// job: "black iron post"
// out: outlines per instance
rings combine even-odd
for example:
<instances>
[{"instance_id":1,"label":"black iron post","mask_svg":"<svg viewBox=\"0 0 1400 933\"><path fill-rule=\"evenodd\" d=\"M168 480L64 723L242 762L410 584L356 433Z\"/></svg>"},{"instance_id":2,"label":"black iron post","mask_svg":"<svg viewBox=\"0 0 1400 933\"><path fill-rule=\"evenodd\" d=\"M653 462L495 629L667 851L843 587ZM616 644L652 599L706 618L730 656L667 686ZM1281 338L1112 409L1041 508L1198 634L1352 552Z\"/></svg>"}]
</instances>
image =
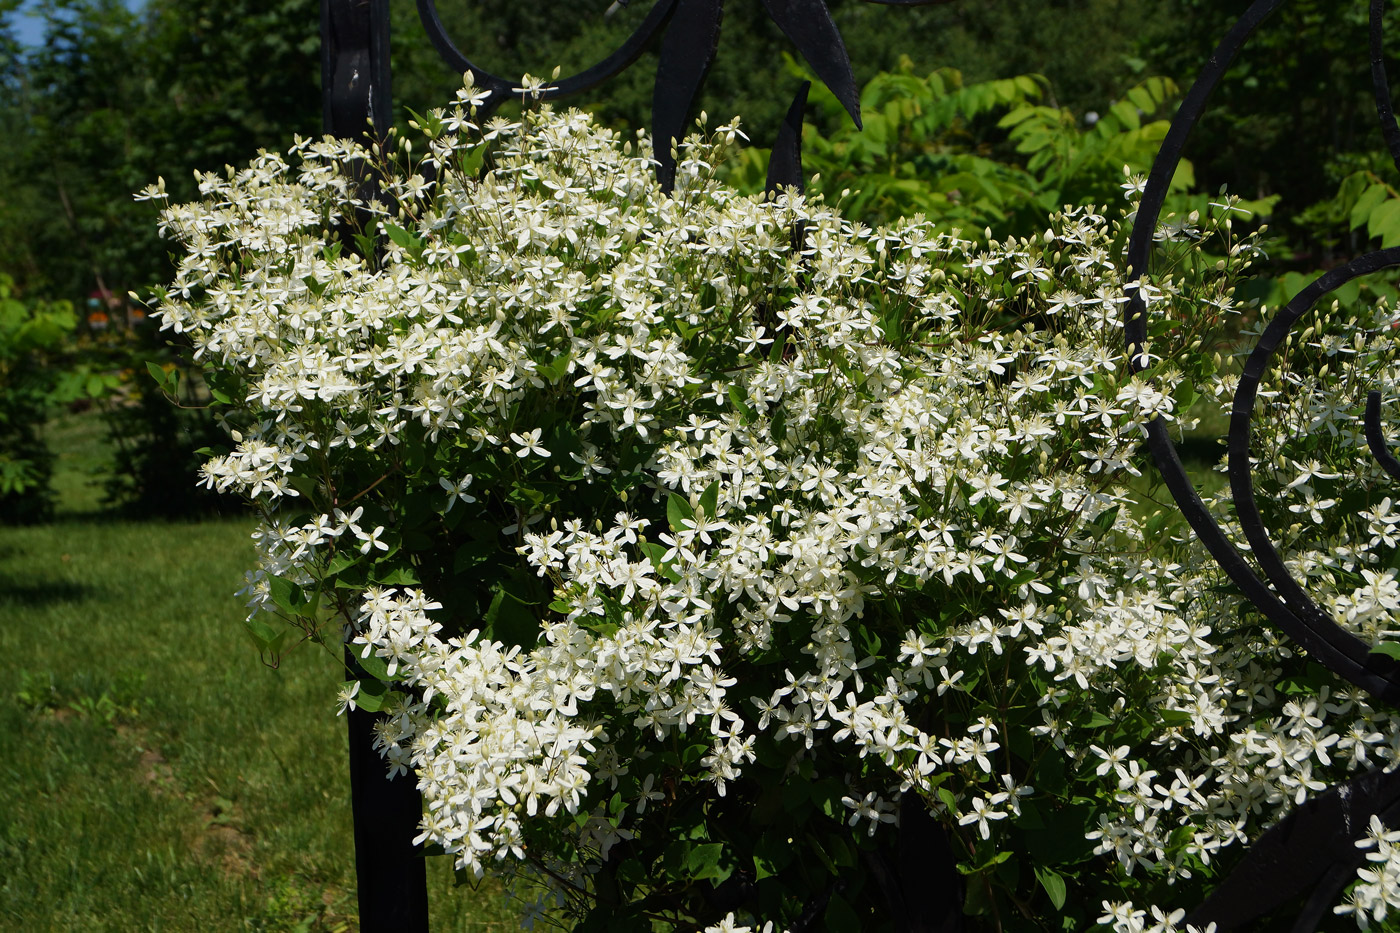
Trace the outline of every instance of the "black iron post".
<instances>
[{"instance_id":1,"label":"black iron post","mask_svg":"<svg viewBox=\"0 0 1400 933\"><path fill-rule=\"evenodd\" d=\"M360 928L365 933L428 933L425 858L413 842L422 811L421 796L411 773L389 781L387 764L372 747L376 715L356 708L348 713L349 762ZM388 0L321 0L323 130L338 137L371 141L384 140L392 123ZM359 671L349 650L345 655L351 671ZM373 177L366 177L365 185L374 185Z\"/></svg>"},{"instance_id":2,"label":"black iron post","mask_svg":"<svg viewBox=\"0 0 1400 933\"><path fill-rule=\"evenodd\" d=\"M388 0L321 0L323 122L324 132L343 138L367 138L372 121L374 137L383 139L392 123Z\"/></svg>"}]
</instances>

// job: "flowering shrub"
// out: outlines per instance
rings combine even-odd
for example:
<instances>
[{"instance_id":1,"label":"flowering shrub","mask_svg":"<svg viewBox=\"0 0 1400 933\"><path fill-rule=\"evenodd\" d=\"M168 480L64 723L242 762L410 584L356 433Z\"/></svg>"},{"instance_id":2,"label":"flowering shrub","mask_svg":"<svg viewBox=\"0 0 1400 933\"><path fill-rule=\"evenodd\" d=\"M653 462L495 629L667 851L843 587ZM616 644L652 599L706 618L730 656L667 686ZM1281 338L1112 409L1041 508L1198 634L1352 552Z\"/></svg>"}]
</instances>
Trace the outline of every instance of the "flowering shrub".
<instances>
[{"instance_id":1,"label":"flowering shrub","mask_svg":"<svg viewBox=\"0 0 1400 933\"><path fill-rule=\"evenodd\" d=\"M248 576L249 630L263 652L278 656L297 638L353 647L360 663L340 702L384 712L375 741L396 772L417 780L426 801L420 838L470 875L489 871L545 885L538 904L591 929L713 928L877 929L925 909L964 909L988 928L1105 925L1124 931L1172 929L1242 843L1332 780L1400 755L1397 722L1298 657L1239 600L1141 479L1140 423L1156 415L1175 420L1229 396L1230 369L1215 374L1203 337L1233 310L1232 284L1255 250L1231 232L1229 201L1163 229L1162 271L1145 289L1153 319L1152 369L1130 377L1121 342L1123 224L1091 208L1053 215L1042 235L981 247L914 222L870 230L817 200L742 197L713 179L737 128L685 141L674 197L661 196L646 155L578 113L540 109L474 126L470 83L453 106L419 120L427 145L398 140L387 154L328 139L200 180L204 202L165 208L161 227L185 247L177 278L158 300L161 324L192 339L236 446L204 465L207 485L247 496L262 512L259 567ZM1357 439L1358 374L1303 382L1318 355L1355 357L1345 372L1389 374L1385 309L1305 334L1266 395L1282 412L1261 435L1265 483L1299 569L1362 632L1383 637L1400 598L1392 563L1399 518ZM1358 885L1350 902L1363 918L1378 902ZM382 202L364 195L369 170L382 178Z\"/></svg>"}]
</instances>

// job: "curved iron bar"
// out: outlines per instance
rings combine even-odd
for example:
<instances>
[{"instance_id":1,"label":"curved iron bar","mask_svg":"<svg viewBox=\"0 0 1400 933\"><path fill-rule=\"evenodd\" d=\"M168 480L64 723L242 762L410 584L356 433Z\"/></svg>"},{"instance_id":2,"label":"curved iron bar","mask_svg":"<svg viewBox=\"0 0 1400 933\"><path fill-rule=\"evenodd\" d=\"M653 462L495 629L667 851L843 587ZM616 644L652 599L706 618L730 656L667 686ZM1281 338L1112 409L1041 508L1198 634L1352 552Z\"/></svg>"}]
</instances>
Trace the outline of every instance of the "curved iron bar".
<instances>
[{"instance_id":1,"label":"curved iron bar","mask_svg":"<svg viewBox=\"0 0 1400 933\"><path fill-rule=\"evenodd\" d=\"M1372 390L1368 394L1365 416L1365 432L1368 446L1376 460L1391 477L1400 480L1400 462L1390 452L1380 424L1381 396L1380 391Z\"/></svg>"},{"instance_id":2,"label":"curved iron bar","mask_svg":"<svg viewBox=\"0 0 1400 933\"><path fill-rule=\"evenodd\" d=\"M1186 473L1164 421L1159 418L1147 425L1148 445L1179 508L1216 561L1262 613L1329 669L1381 699L1400 706L1400 665L1383 656L1372 654L1368 645L1336 623L1291 580L1271 546L1255 511L1248 512L1253 493L1248 491L1241 523L1278 593L1255 572L1207 510ZM1222 40L1184 100L1156 158L1135 219L1128 250L1129 282L1134 284L1146 271L1157 225L1171 178L1181 160L1185 142L1204 110L1208 98L1249 37L1285 0L1255 0ZM1303 291L1272 326L1250 360L1235 400L1230 431L1232 482L1238 506L1242 486L1248 486L1248 438L1254 392L1266 361L1292 321L1328 291L1357 276L1400 263L1400 249L1363 257L1345 268L1331 271ZM1125 334L1134 372L1146 369L1146 307L1141 295L1135 288L1126 309Z\"/></svg>"},{"instance_id":3,"label":"curved iron bar","mask_svg":"<svg viewBox=\"0 0 1400 933\"><path fill-rule=\"evenodd\" d=\"M644 19L622 45L605 59L578 73L552 83L541 93L541 99L552 99L586 91L598 86L623 71L637 60L670 19L679 0L657 0ZM438 13L435 0L416 0L420 19L432 43L447 64L460 74L470 71L476 84L489 90L490 96L482 106L488 111L518 90L517 80L504 78L474 64L459 50L448 35Z\"/></svg>"},{"instance_id":4,"label":"curved iron bar","mask_svg":"<svg viewBox=\"0 0 1400 933\"><path fill-rule=\"evenodd\" d=\"M1377 696L1394 703L1400 703L1400 667L1392 658L1372 654L1368 644L1342 627L1312 599L1290 573L1268 535L1256 501L1251 470L1250 446L1251 426L1258 389L1271 358L1300 317L1315 305L1323 296L1357 277L1400 265L1400 247L1366 254L1350 263L1327 272L1300 291L1270 323L1247 360L1234 398L1229 435L1229 473L1236 512L1259 566L1311 637L1325 644L1328 656L1319 659L1329 668Z\"/></svg>"}]
</instances>

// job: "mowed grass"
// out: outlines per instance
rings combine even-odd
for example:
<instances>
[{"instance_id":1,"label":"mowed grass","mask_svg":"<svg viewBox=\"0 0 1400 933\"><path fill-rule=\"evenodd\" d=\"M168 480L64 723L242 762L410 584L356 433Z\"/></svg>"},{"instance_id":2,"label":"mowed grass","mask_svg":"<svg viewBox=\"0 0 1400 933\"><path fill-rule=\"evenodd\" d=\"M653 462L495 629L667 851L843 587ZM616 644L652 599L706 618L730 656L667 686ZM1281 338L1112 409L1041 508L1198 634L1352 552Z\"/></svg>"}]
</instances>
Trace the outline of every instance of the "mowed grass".
<instances>
[{"instance_id":1,"label":"mowed grass","mask_svg":"<svg viewBox=\"0 0 1400 933\"><path fill-rule=\"evenodd\" d=\"M357 927L344 720L333 715L338 664L322 649L307 646L288 655L276 671L265 666L242 634L240 605L233 595L252 559L249 519L180 524L107 521L94 512L100 497L86 484L97 436L83 417L51 433L75 439L71 450L59 449L63 511L53 525L0 530L0 931L350 931ZM434 857L428 865L434 931L517 929L520 925L495 886L454 890L448 860Z\"/></svg>"}]
</instances>

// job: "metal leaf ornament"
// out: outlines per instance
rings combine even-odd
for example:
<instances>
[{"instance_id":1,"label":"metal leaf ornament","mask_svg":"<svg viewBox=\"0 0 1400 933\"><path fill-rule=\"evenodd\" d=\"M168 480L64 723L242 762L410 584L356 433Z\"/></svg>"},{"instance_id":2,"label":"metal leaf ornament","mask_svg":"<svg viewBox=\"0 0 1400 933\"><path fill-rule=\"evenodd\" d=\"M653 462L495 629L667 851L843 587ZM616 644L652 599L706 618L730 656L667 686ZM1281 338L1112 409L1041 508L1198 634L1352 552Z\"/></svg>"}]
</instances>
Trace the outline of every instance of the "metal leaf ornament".
<instances>
[{"instance_id":1,"label":"metal leaf ornament","mask_svg":"<svg viewBox=\"0 0 1400 933\"><path fill-rule=\"evenodd\" d=\"M802 119L811 83L803 82L780 127L772 149L766 179L765 192L774 195L780 187L791 187L800 193L804 191L805 185L801 156Z\"/></svg>"},{"instance_id":2,"label":"metal leaf ornament","mask_svg":"<svg viewBox=\"0 0 1400 933\"><path fill-rule=\"evenodd\" d=\"M823 0L763 0L766 9L772 19L793 43L819 79L823 81L845 108L857 127L861 127L858 93L850 60L842 38Z\"/></svg>"},{"instance_id":3,"label":"metal leaf ornament","mask_svg":"<svg viewBox=\"0 0 1400 933\"><path fill-rule=\"evenodd\" d=\"M686 120L718 48L720 26L723 14L723 0L678 0L671 22L662 41L653 97L652 131L658 178L664 190L672 191L677 166L671 152L672 146L683 137Z\"/></svg>"}]
</instances>

